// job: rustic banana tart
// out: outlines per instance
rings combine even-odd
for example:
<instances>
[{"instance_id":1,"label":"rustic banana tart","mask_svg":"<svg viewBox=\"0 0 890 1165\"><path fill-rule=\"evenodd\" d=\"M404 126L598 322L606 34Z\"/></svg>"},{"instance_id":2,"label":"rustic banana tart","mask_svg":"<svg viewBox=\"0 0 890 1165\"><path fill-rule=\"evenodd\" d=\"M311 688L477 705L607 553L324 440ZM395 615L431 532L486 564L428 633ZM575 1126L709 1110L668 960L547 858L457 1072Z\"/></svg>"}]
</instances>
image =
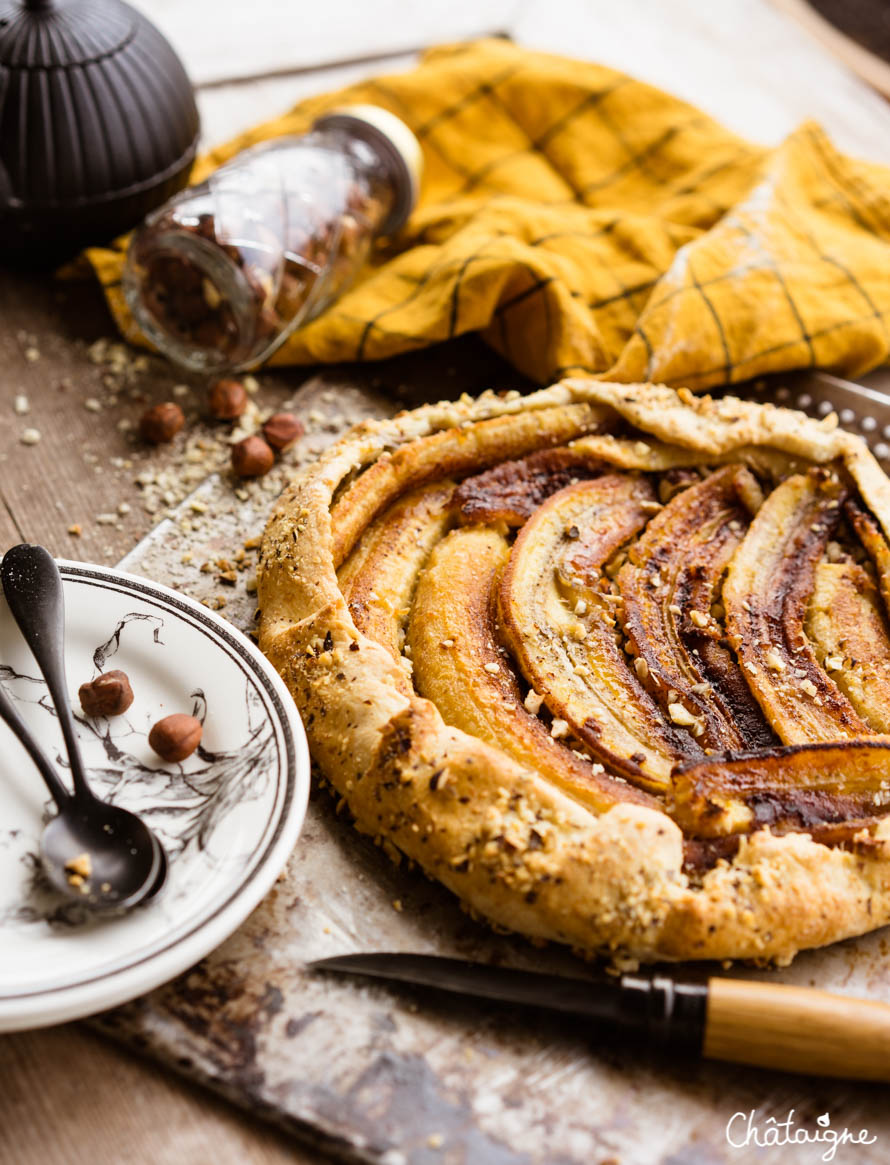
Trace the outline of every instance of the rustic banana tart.
<instances>
[{"instance_id":1,"label":"rustic banana tart","mask_svg":"<svg viewBox=\"0 0 890 1165\"><path fill-rule=\"evenodd\" d=\"M568 380L527 397L490 395L423 408L356 428L296 480L281 499L265 533L259 580L262 648L280 671L304 717L314 757L361 828L406 854L488 920L531 936L630 959L755 958L786 962L798 951L868 931L890 922L890 483L862 441L825 420L732 398L716 400L658 386Z\"/></svg>"}]
</instances>

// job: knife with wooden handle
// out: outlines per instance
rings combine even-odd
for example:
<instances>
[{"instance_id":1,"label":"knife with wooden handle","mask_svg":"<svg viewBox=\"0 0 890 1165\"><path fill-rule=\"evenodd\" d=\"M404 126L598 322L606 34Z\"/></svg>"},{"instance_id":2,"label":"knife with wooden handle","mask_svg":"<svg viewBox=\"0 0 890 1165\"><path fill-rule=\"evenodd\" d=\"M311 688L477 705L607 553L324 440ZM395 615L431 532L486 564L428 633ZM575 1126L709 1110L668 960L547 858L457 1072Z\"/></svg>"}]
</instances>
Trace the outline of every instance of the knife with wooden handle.
<instances>
[{"instance_id":1,"label":"knife with wooden handle","mask_svg":"<svg viewBox=\"0 0 890 1165\"><path fill-rule=\"evenodd\" d=\"M343 973L409 983L474 997L532 1006L579 1017L633 1033L649 1042L714 1059L812 1075L890 1082L890 1005L795 986L715 977L702 982L684 981L659 973L625 974L617 978L587 979L532 972L453 959L407 953L370 953L342 956L309 963L309 970Z\"/></svg>"}]
</instances>

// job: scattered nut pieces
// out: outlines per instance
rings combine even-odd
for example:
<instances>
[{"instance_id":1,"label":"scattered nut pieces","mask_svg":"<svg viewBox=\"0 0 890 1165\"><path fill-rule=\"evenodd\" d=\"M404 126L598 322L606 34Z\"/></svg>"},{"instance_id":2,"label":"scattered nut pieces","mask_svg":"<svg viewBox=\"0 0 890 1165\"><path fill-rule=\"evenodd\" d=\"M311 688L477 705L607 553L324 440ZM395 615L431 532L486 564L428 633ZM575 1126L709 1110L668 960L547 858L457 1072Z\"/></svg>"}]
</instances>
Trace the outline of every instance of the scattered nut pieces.
<instances>
[{"instance_id":1,"label":"scattered nut pieces","mask_svg":"<svg viewBox=\"0 0 890 1165\"><path fill-rule=\"evenodd\" d=\"M178 762L184 760L194 752L200 743L203 730L201 722L194 717L186 714L177 713L168 716L157 722L152 728L148 737L149 746L164 760L170 762Z\"/></svg>"},{"instance_id":2,"label":"scattered nut pieces","mask_svg":"<svg viewBox=\"0 0 890 1165\"><path fill-rule=\"evenodd\" d=\"M233 420L243 415L247 408L248 402L247 392L241 382L233 379L219 379L210 386L208 397L208 408L213 417L220 420Z\"/></svg>"},{"instance_id":3,"label":"scattered nut pieces","mask_svg":"<svg viewBox=\"0 0 890 1165\"><path fill-rule=\"evenodd\" d=\"M258 436L249 436L231 447L231 463L233 472L240 477L259 477L265 475L274 465L275 456L273 450L263 438Z\"/></svg>"},{"instance_id":4,"label":"scattered nut pieces","mask_svg":"<svg viewBox=\"0 0 890 1165\"><path fill-rule=\"evenodd\" d=\"M28 397L23 394L19 394L14 397L14 411L16 415L25 415L30 412L30 405Z\"/></svg>"},{"instance_id":5,"label":"scattered nut pieces","mask_svg":"<svg viewBox=\"0 0 890 1165\"><path fill-rule=\"evenodd\" d=\"M185 417L180 406L172 402L163 402L147 410L140 419L139 430L142 438L152 444L161 444L170 442L174 437L185 425Z\"/></svg>"},{"instance_id":6,"label":"scattered nut pieces","mask_svg":"<svg viewBox=\"0 0 890 1165\"><path fill-rule=\"evenodd\" d=\"M272 448L280 452L286 452L305 432L305 427L300 419L293 414L287 413L278 413L270 417L264 424L262 429L265 439Z\"/></svg>"},{"instance_id":7,"label":"scattered nut pieces","mask_svg":"<svg viewBox=\"0 0 890 1165\"><path fill-rule=\"evenodd\" d=\"M110 717L123 714L133 704L134 696L127 674L120 670L112 670L101 674L92 681L81 685L79 689L79 699L85 715L92 717Z\"/></svg>"},{"instance_id":8,"label":"scattered nut pieces","mask_svg":"<svg viewBox=\"0 0 890 1165\"><path fill-rule=\"evenodd\" d=\"M41 439L41 432L35 428L25 428L21 434L20 441L23 445L30 446L36 445Z\"/></svg>"}]
</instances>

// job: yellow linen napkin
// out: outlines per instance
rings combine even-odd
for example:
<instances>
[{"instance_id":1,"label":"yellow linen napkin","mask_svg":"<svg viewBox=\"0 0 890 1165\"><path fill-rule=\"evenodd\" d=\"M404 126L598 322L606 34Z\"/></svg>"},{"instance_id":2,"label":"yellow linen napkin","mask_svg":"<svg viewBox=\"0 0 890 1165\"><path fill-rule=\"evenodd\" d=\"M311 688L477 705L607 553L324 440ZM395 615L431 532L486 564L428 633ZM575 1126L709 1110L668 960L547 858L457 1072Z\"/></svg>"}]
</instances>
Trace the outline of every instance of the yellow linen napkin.
<instances>
[{"instance_id":1,"label":"yellow linen napkin","mask_svg":"<svg viewBox=\"0 0 890 1165\"><path fill-rule=\"evenodd\" d=\"M200 160L192 177L196 182L248 145L279 135L304 132L321 112L350 102L372 102L393 111L414 130L424 151L425 175L420 204L401 234L381 247L357 284L318 319L293 335L269 361L276 365L380 359L476 330L523 373L544 384L565 374L587 373L624 381L652 380L699 389L768 372L815 366L854 376L890 359L890 169L838 154L818 125L806 123L774 151L752 146L686 103L609 68L530 51L503 40L485 40L430 50L415 71L373 79L300 103L291 113L250 131ZM140 340L120 291L123 249L121 245L87 252L123 334Z\"/></svg>"}]
</instances>

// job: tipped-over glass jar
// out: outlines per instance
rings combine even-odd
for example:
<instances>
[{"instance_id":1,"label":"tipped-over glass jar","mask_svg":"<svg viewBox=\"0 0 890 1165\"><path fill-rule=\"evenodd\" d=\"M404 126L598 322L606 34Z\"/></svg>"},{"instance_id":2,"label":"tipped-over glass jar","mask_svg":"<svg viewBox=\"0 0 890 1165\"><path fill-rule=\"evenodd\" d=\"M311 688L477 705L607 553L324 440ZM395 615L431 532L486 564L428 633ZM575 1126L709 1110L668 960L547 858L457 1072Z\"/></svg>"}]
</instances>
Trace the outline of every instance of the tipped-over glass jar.
<instances>
[{"instance_id":1,"label":"tipped-over glass jar","mask_svg":"<svg viewBox=\"0 0 890 1165\"><path fill-rule=\"evenodd\" d=\"M148 218L131 240L124 275L124 294L140 329L161 352L183 367L215 374L254 367L268 358L296 328L318 316L347 288L367 258L373 239L399 230L415 205L421 168L419 145L410 130L395 116L375 106L352 106L320 118L304 136L277 139L245 151L201 183L176 196Z\"/></svg>"}]
</instances>

